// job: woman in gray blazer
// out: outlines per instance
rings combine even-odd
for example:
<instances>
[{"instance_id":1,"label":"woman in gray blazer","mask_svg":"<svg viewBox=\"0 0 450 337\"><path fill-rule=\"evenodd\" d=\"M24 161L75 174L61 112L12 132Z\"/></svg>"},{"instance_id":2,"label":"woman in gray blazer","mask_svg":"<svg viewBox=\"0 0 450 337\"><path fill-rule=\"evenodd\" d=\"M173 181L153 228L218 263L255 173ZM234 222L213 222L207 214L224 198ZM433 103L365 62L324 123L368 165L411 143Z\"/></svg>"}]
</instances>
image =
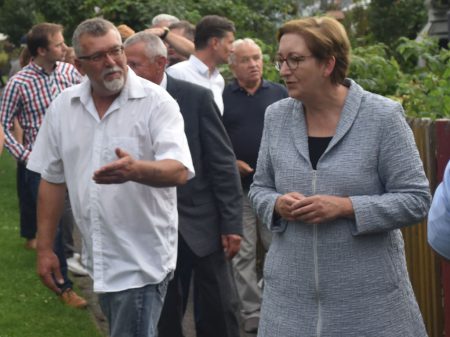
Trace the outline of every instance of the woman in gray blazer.
<instances>
[{"instance_id":1,"label":"woman in gray blazer","mask_svg":"<svg viewBox=\"0 0 450 337\"><path fill-rule=\"evenodd\" d=\"M259 216L275 234L267 256L264 271L265 284L260 325L258 335L262 337L364 337L422 337L427 335L421 315L407 273L402 235L399 228L414 224L426 216L430 203L429 185L411 131L404 118L401 104L366 91L353 81L346 78L350 55L350 44L344 28L334 19L323 17L290 21L282 26L278 33L279 47L276 64L291 96L272 105L267 109L263 136L254 181L249 194L252 203Z\"/></svg>"}]
</instances>

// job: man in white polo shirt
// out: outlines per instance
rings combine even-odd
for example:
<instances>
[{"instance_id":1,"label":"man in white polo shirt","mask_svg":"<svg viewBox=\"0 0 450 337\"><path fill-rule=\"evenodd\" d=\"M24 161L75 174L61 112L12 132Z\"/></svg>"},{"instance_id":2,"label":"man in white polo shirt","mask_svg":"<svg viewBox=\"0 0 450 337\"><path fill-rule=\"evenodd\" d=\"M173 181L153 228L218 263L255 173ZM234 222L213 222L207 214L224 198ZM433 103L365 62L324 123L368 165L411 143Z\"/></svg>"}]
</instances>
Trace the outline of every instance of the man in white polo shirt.
<instances>
[{"instance_id":1,"label":"man in white polo shirt","mask_svg":"<svg viewBox=\"0 0 450 337\"><path fill-rule=\"evenodd\" d=\"M184 123L177 104L164 89L136 76L128 67L119 32L111 22L97 18L83 21L74 32L73 41L76 57L75 64L82 74L87 75L87 80L61 93L50 105L27 167L41 174L38 209L38 272L45 285L57 293L58 289L52 277L53 273L58 283L61 279L57 259L52 250L52 241L63 205L65 189L67 184L75 218L82 235L83 244L86 249L85 264L94 282L94 291L98 292L100 304L109 322L111 337L154 337L168 283L176 265L178 216L175 186L182 184L195 175L184 130Z\"/></svg>"},{"instance_id":2,"label":"man in white polo shirt","mask_svg":"<svg viewBox=\"0 0 450 337\"><path fill-rule=\"evenodd\" d=\"M196 26L194 39L195 51L188 60L180 62L168 68L167 72L170 76L208 88L213 92L215 102L222 115L224 108L222 96L225 83L224 79L217 68L218 65L227 63L229 55L232 51L232 44L234 40L234 36L235 28L233 23L226 18L215 15L210 15L202 18Z\"/></svg>"}]
</instances>

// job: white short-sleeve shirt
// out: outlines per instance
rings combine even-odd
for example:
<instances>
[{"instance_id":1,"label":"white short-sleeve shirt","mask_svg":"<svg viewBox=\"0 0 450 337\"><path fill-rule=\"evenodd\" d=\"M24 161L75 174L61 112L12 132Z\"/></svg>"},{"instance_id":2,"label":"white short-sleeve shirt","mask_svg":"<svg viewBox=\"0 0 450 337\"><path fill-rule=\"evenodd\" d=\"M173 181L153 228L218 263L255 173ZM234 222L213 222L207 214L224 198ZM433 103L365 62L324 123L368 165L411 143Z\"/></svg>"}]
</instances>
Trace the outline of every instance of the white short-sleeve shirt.
<instances>
[{"instance_id":1,"label":"white short-sleeve shirt","mask_svg":"<svg viewBox=\"0 0 450 337\"><path fill-rule=\"evenodd\" d=\"M178 63L170 67L166 70L169 75L175 78L199 85L211 90L213 92L214 100L219 109L221 114L223 114L224 108L223 100L222 96L225 84L223 76L220 73L217 68L212 72L210 72L208 66L195 56L191 55L189 59Z\"/></svg>"},{"instance_id":2,"label":"white short-sleeve shirt","mask_svg":"<svg viewBox=\"0 0 450 337\"><path fill-rule=\"evenodd\" d=\"M28 165L29 169L41 173L42 178L52 183L66 182L76 222L80 229L86 251L85 261L90 274L94 281L94 292L114 292L159 283L175 268L177 248L177 229L178 219L175 187L157 188L133 182L109 185L97 184L92 179L94 171L107 163L116 160L115 149L120 147L137 159L150 161L174 158L188 168L190 179L195 174L184 130L184 123L177 104L163 88L138 77L129 69L125 87L100 120L91 95L91 85L89 80L63 91L50 105L34 146Z\"/></svg>"}]
</instances>

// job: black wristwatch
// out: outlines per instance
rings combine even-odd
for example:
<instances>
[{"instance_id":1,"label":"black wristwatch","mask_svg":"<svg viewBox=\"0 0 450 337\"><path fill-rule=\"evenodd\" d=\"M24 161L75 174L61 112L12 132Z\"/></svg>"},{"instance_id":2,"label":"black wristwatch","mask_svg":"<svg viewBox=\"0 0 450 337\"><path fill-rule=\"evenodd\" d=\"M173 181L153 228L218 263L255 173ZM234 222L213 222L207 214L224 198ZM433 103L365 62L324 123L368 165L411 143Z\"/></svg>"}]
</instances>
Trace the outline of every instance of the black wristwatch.
<instances>
[{"instance_id":1,"label":"black wristwatch","mask_svg":"<svg viewBox=\"0 0 450 337\"><path fill-rule=\"evenodd\" d=\"M167 35L170 31L171 30L167 27L162 28L164 29L164 31L162 35L160 36L161 40L166 40L164 39L168 36Z\"/></svg>"}]
</instances>

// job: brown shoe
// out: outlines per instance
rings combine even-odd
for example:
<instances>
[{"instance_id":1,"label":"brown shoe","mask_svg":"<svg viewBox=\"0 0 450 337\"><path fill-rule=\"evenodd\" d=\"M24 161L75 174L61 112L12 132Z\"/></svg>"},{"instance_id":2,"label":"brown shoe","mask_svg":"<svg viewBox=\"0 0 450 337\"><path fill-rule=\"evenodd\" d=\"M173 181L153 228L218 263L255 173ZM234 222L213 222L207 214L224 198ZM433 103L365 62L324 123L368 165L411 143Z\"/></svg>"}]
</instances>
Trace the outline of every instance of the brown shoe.
<instances>
[{"instance_id":1,"label":"brown shoe","mask_svg":"<svg viewBox=\"0 0 450 337\"><path fill-rule=\"evenodd\" d=\"M25 244L25 248L29 250L36 250L37 243L37 239L35 238L31 239L27 239L27 240Z\"/></svg>"},{"instance_id":2,"label":"brown shoe","mask_svg":"<svg viewBox=\"0 0 450 337\"><path fill-rule=\"evenodd\" d=\"M83 309L87 307L87 301L83 298L76 294L73 290L69 288L69 289L65 290L60 296L62 302L63 302L68 306L78 309Z\"/></svg>"}]
</instances>

